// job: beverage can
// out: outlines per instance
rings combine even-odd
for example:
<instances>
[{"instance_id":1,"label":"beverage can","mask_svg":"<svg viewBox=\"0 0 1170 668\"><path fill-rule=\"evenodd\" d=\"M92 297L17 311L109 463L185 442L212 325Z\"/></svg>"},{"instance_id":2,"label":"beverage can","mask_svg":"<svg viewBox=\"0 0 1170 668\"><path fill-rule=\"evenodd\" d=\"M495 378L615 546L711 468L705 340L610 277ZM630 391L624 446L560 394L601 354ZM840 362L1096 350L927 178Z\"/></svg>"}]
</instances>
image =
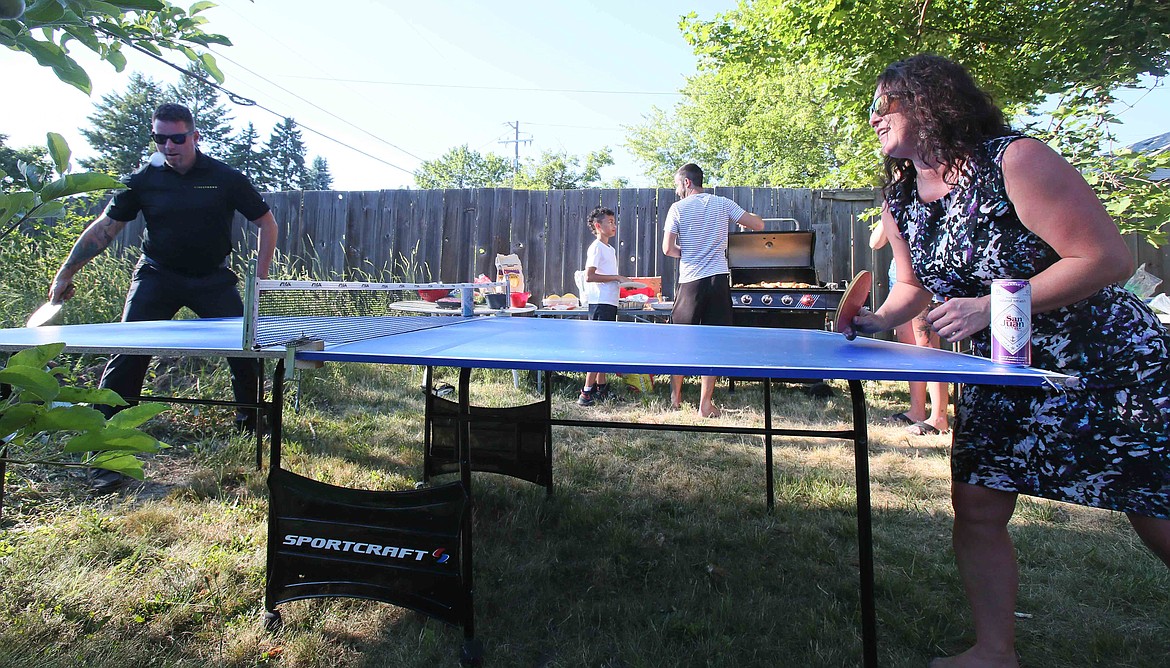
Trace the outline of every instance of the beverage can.
<instances>
[{"instance_id":1,"label":"beverage can","mask_svg":"<svg viewBox=\"0 0 1170 668\"><path fill-rule=\"evenodd\" d=\"M998 279L992 281L990 299L991 325L991 360L995 363L1012 366L1029 366L1031 362L1030 348L1031 336L1031 289L1029 280L1019 279Z\"/></svg>"}]
</instances>

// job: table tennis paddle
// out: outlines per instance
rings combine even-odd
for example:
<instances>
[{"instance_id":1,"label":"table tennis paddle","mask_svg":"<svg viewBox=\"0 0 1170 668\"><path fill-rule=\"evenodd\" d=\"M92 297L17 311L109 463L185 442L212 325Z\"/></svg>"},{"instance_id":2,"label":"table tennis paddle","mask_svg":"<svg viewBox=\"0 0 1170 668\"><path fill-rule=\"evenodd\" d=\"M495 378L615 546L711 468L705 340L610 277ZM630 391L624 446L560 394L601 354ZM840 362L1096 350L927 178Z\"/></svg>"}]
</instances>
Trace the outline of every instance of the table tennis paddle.
<instances>
[{"instance_id":1,"label":"table tennis paddle","mask_svg":"<svg viewBox=\"0 0 1170 668\"><path fill-rule=\"evenodd\" d=\"M869 298L872 287L872 273L866 270L861 270L854 277L843 296L835 313L834 320L834 331L843 332L846 327L851 325L852 321ZM853 339L854 335L846 338Z\"/></svg>"},{"instance_id":2,"label":"table tennis paddle","mask_svg":"<svg viewBox=\"0 0 1170 668\"><path fill-rule=\"evenodd\" d=\"M63 305L62 303L58 303L46 302L33 313L27 321L25 326L28 328L33 328L42 326L50 322L60 311Z\"/></svg>"}]
</instances>

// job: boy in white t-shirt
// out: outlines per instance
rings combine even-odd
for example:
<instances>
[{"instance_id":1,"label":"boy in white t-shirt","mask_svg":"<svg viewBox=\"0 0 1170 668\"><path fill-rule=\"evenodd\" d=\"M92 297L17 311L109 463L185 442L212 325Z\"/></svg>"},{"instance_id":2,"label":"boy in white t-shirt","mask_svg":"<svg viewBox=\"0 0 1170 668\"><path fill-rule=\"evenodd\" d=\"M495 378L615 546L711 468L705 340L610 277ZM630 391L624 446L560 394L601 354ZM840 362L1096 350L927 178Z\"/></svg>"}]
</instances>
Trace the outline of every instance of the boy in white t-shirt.
<instances>
[{"instance_id":1,"label":"boy in white t-shirt","mask_svg":"<svg viewBox=\"0 0 1170 668\"><path fill-rule=\"evenodd\" d=\"M599 206L588 215L587 224L596 238L587 251L585 282L598 284L597 299L589 304L589 315L591 320L616 321L619 301L619 285L628 279L618 273L616 253L608 241L616 235L617 227L614 211ZM606 372L588 372L577 403L582 406L592 406L595 402L605 401L609 396Z\"/></svg>"}]
</instances>

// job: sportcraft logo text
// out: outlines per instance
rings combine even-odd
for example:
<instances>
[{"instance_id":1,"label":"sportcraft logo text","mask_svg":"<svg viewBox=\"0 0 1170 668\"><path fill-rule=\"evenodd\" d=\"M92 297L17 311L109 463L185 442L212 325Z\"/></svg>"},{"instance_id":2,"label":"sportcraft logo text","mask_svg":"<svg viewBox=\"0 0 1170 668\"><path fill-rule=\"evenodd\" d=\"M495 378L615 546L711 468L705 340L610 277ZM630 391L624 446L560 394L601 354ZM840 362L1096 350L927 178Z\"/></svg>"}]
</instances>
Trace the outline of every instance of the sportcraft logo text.
<instances>
[{"instance_id":1,"label":"sportcraft logo text","mask_svg":"<svg viewBox=\"0 0 1170 668\"><path fill-rule=\"evenodd\" d=\"M416 549L362 542L290 534L283 537L283 544L287 546L302 547L306 546L317 549L387 557L408 560L421 561L429 555L440 565L447 562L451 559L445 548L439 548L431 552Z\"/></svg>"}]
</instances>

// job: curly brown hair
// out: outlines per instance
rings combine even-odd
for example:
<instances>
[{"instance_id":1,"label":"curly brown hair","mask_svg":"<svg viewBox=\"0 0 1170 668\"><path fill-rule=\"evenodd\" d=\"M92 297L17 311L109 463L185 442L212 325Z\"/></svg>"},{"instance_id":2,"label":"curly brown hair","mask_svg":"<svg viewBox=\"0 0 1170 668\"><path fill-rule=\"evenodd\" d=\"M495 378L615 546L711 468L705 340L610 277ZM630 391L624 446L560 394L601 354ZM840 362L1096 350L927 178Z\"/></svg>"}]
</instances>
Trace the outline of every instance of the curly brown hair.
<instances>
[{"instance_id":1,"label":"curly brown hair","mask_svg":"<svg viewBox=\"0 0 1170 668\"><path fill-rule=\"evenodd\" d=\"M964 161L977 153L978 147L988 139L1012 133L1011 128L989 94L980 89L966 69L961 65L943 57L931 54L919 54L891 64L878 76L877 85L899 101L913 131L918 133L920 155L931 163L946 166L944 179L950 184ZM916 171L911 160L884 156L885 192L902 189L915 181Z\"/></svg>"},{"instance_id":2,"label":"curly brown hair","mask_svg":"<svg viewBox=\"0 0 1170 668\"><path fill-rule=\"evenodd\" d=\"M604 220L608 216L615 216L614 210L607 208L598 205L588 216L587 221L587 225L590 231L593 232L598 224Z\"/></svg>"}]
</instances>

